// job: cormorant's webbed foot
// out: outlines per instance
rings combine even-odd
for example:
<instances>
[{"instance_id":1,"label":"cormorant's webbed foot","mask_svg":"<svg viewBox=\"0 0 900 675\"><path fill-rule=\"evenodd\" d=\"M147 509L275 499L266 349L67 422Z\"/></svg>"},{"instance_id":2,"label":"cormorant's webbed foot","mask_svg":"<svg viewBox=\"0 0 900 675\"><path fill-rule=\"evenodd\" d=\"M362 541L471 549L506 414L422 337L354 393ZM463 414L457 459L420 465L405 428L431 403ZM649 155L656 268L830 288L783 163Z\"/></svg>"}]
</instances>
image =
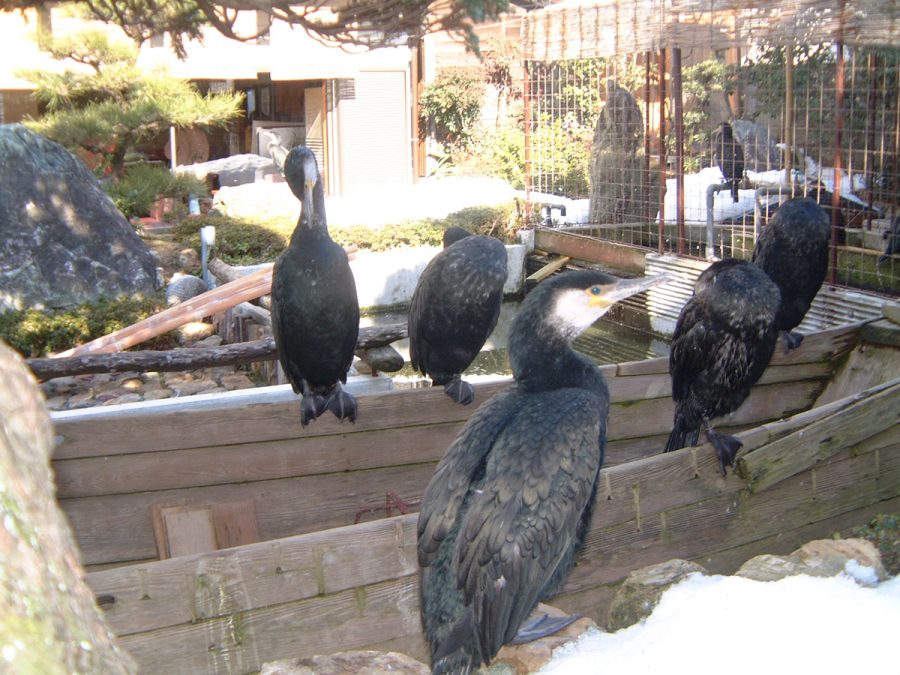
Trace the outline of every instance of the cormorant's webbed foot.
<instances>
[{"instance_id":1,"label":"cormorant's webbed foot","mask_svg":"<svg viewBox=\"0 0 900 675\"><path fill-rule=\"evenodd\" d=\"M798 348L801 344L804 338L803 334L786 331L779 331L779 332L784 344L784 353L787 354L792 350Z\"/></svg>"},{"instance_id":2,"label":"cormorant's webbed foot","mask_svg":"<svg viewBox=\"0 0 900 675\"><path fill-rule=\"evenodd\" d=\"M313 394L310 392L302 395L301 404L301 425L305 427L311 421L315 419L324 412L325 406L325 399L321 396Z\"/></svg>"},{"instance_id":3,"label":"cormorant's webbed foot","mask_svg":"<svg viewBox=\"0 0 900 675\"><path fill-rule=\"evenodd\" d=\"M564 629L582 617L582 615L577 613L569 616L554 617L544 614L522 624L510 644L524 644L556 633Z\"/></svg>"},{"instance_id":4,"label":"cormorant's webbed foot","mask_svg":"<svg viewBox=\"0 0 900 675\"><path fill-rule=\"evenodd\" d=\"M456 376L444 385L444 389L446 394L457 403L464 405L470 405L474 400L474 391L473 387L458 376Z\"/></svg>"},{"instance_id":5,"label":"cormorant's webbed foot","mask_svg":"<svg viewBox=\"0 0 900 675\"><path fill-rule=\"evenodd\" d=\"M723 476L727 475L726 468L733 465L736 454L742 446L742 442L735 436L724 434L720 434L708 427L706 433L708 440L716 450Z\"/></svg>"},{"instance_id":6,"label":"cormorant's webbed foot","mask_svg":"<svg viewBox=\"0 0 900 675\"><path fill-rule=\"evenodd\" d=\"M327 400L324 407L329 410L340 420L348 419L351 423L355 422L357 415L357 403L354 397L350 394L342 389L341 385L338 383Z\"/></svg>"}]
</instances>

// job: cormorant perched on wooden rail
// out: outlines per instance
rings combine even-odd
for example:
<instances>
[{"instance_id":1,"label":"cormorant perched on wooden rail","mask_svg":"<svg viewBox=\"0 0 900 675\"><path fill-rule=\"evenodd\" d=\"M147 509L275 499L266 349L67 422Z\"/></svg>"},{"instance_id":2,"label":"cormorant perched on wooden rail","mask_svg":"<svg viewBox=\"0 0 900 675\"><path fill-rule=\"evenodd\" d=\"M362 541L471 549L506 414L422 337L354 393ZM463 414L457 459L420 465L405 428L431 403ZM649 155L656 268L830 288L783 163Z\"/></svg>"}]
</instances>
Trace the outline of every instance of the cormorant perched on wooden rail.
<instances>
[{"instance_id":1,"label":"cormorant perched on wooden rail","mask_svg":"<svg viewBox=\"0 0 900 675\"><path fill-rule=\"evenodd\" d=\"M341 388L353 359L359 328L359 308L355 283L345 250L329 237L324 206L324 191L314 154L306 146L292 148L285 161L284 172L287 183L302 205L301 215L288 247L274 264L272 287L272 324L279 360L295 392L301 394L301 425L305 425L329 409L340 419L356 420L357 408L355 399Z\"/></svg>"},{"instance_id":2,"label":"cormorant perched on wooden rail","mask_svg":"<svg viewBox=\"0 0 900 675\"><path fill-rule=\"evenodd\" d=\"M418 557L421 568L420 590L423 627L431 652L433 673L467 673L492 659L504 643L529 640L555 632L572 621L543 618L531 626L521 626L539 601L555 593L565 580L585 536L593 509L598 475L603 459L609 403L608 389L597 365L571 348L572 340L608 310L612 303L668 280L667 276L622 280L593 270L560 274L538 285L524 300L510 330L509 355L515 384L490 399L473 414L441 460L425 492L418 522Z\"/></svg>"},{"instance_id":3,"label":"cormorant perched on wooden rail","mask_svg":"<svg viewBox=\"0 0 900 675\"><path fill-rule=\"evenodd\" d=\"M714 143L714 162L720 169L726 181L730 186L734 204L739 201L739 188L743 180L744 168L744 158L742 146L734 136L732 126L727 122L722 122L717 130L718 136Z\"/></svg>"},{"instance_id":4,"label":"cormorant perched on wooden rail","mask_svg":"<svg viewBox=\"0 0 900 675\"><path fill-rule=\"evenodd\" d=\"M669 364L675 408L673 427L665 448L665 453L697 443L701 427L705 428L707 437L716 449L723 474L732 463L741 444L736 437L715 432L710 424L713 419L737 410L749 394L751 386L759 379L770 361L778 335L775 325L780 299L778 288L761 269L748 261L727 259L713 263L698 277L693 294L681 311L672 339Z\"/></svg>"},{"instance_id":5,"label":"cormorant perched on wooden rail","mask_svg":"<svg viewBox=\"0 0 900 675\"><path fill-rule=\"evenodd\" d=\"M451 227L444 232L444 249L429 262L419 279L411 301L408 320L410 361L413 368L432 378L434 384L444 386L445 391L455 402L467 405L475 398L472 386L461 379L461 374L474 360L497 324L507 272L507 254L505 246L498 240L488 236L472 235L461 227Z\"/></svg>"},{"instance_id":6,"label":"cormorant perched on wooden rail","mask_svg":"<svg viewBox=\"0 0 900 675\"><path fill-rule=\"evenodd\" d=\"M823 283L828 267L828 250L831 233L831 219L824 209L813 199L796 197L788 200L779 206L756 242L752 259L777 285L781 294L781 302L776 320L776 327L783 339L786 352L799 346L803 338L801 334L791 332L802 320Z\"/></svg>"}]
</instances>

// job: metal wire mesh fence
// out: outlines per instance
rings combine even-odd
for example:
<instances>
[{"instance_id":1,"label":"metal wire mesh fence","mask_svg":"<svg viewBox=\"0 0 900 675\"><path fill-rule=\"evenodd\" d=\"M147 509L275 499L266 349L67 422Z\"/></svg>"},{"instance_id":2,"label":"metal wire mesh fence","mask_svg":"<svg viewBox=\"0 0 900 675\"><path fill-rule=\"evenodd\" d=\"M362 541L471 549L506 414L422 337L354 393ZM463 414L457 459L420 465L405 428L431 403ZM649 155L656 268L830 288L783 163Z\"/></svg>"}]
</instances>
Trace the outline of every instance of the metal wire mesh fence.
<instances>
[{"instance_id":1,"label":"metal wire mesh fence","mask_svg":"<svg viewBox=\"0 0 900 675\"><path fill-rule=\"evenodd\" d=\"M524 24L526 177L530 200L543 226L574 228L606 240L697 257L750 257L756 237L780 202L793 194L815 198L833 219L830 282L892 294L900 292L900 52L900 26L883 5L815 0L763 8L742 2L633 2L552 5L527 17Z\"/></svg>"}]
</instances>

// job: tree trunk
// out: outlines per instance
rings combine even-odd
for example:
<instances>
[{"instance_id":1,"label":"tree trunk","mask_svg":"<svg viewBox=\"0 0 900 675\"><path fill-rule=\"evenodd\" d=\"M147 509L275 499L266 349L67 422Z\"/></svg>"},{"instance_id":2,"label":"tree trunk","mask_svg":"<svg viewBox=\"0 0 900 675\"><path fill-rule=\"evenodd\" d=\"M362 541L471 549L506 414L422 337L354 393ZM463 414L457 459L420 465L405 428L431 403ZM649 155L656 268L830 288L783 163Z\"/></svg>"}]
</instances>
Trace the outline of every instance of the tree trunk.
<instances>
[{"instance_id":1,"label":"tree trunk","mask_svg":"<svg viewBox=\"0 0 900 675\"><path fill-rule=\"evenodd\" d=\"M132 660L119 646L95 603L93 593L84 582L80 556L67 522L55 502L54 481L49 462L53 446L54 434L39 391L29 371L16 352L0 341L0 644L4 645L2 655L10 672L67 675L71 673L114 674L137 673Z\"/></svg>"}]
</instances>

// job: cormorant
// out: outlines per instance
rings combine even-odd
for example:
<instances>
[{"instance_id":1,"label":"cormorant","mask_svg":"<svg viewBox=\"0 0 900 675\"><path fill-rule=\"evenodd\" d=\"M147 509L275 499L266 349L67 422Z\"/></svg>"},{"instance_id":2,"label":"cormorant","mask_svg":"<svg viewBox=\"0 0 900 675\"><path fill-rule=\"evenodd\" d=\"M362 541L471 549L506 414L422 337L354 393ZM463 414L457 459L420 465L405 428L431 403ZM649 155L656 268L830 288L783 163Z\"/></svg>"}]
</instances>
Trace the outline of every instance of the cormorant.
<instances>
[{"instance_id":1,"label":"cormorant","mask_svg":"<svg viewBox=\"0 0 900 675\"><path fill-rule=\"evenodd\" d=\"M665 448L667 452L697 443L701 427L705 428L707 437L716 449L723 475L741 446L740 441L733 436L718 433L713 430L710 420L735 411L742 404L770 361L778 335L775 325L780 299L778 287L761 269L747 260L725 259L714 263L699 276L692 296L683 308L676 324L670 351L669 367L675 404L674 423Z\"/></svg>"},{"instance_id":2,"label":"cormorant","mask_svg":"<svg viewBox=\"0 0 900 675\"><path fill-rule=\"evenodd\" d=\"M295 393L301 394L301 423L304 427L328 408L340 419L356 420L357 408L355 399L341 388L353 359L358 337L359 309L355 283L346 252L329 237L325 215L323 187L314 154L305 145L292 148L285 161L284 170L287 183L301 202L302 211L289 245L274 264L272 286L272 323L279 359Z\"/></svg>"},{"instance_id":3,"label":"cormorant","mask_svg":"<svg viewBox=\"0 0 900 675\"><path fill-rule=\"evenodd\" d=\"M743 180L744 166L743 150L741 144L735 139L731 125L724 121L718 128L719 136L714 145L714 161L721 171L726 181L731 187L731 194L735 204L739 201L739 186Z\"/></svg>"},{"instance_id":4,"label":"cormorant","mask_svg":"<svg viewBox=\"0 0 900 675\"><path fill-rule=\"evenodd\" d=\"M499 316L507 270L507 255L505 246L498 240L488 236L472 235L461 227L451 227L444 232L444 249L429 262L419 279L411 301L408 322L410 362L413 368L432 378L434 385L443 385L446 393L456 402L467 406L475 396L471 385L461 379L461 373L472 363L496 325Z\"/></svg>"},{"instance_id":5,"label":"cormorant","mask_svg":"<svg viewBox=\"0 0 900 675\"><path fill-rule=\"evenodd\" d=\"M614 302L669 279L663 276L624 281L593 270L559 274L538 285L524 300L510 330L509 355L515 383L483 404L471 417L442 458L424 494L418 525L418 558L421 569L420 592L423 627L431 653L433 673L466 673L492 659L504 643L536 639L566 626L572 619L555 620L545 617L529 626L521 626L538 602L556 592L563 583L584 540L593 509L598 475L603 459L609 402L607 387L598 366L571 348L572 340L607 311Z\"/></svg>"},{"instance_id":6,"label":"cormorant","mask_svg":"<svg viewBox=\"0 0 900 675\"><path fill-rule=\"evenodd\" d=\"M882 237L885 241L885 248L883 254L877 259L877 266L879 267L890 261L893 254L900 253L900 214L894 219L890 228L884 231Z\"/></svg>"},{"instance_id":7,"label":"cormorant","mask_svg":"<svg viewBox=\"0 0 900 675\"><path fill-rule=\"evenodd\" d=\"M801 334L791 332L803 319L824 280L828 265L828 250L831 231L831 219L824 209L813 199L796 197L786 201L778 207L756 242L752 259L777 285L781 294L781 303L776 320L776 327L783 339L786 352L799 346L804 338Z\"/></svg>"}]
</instances>

